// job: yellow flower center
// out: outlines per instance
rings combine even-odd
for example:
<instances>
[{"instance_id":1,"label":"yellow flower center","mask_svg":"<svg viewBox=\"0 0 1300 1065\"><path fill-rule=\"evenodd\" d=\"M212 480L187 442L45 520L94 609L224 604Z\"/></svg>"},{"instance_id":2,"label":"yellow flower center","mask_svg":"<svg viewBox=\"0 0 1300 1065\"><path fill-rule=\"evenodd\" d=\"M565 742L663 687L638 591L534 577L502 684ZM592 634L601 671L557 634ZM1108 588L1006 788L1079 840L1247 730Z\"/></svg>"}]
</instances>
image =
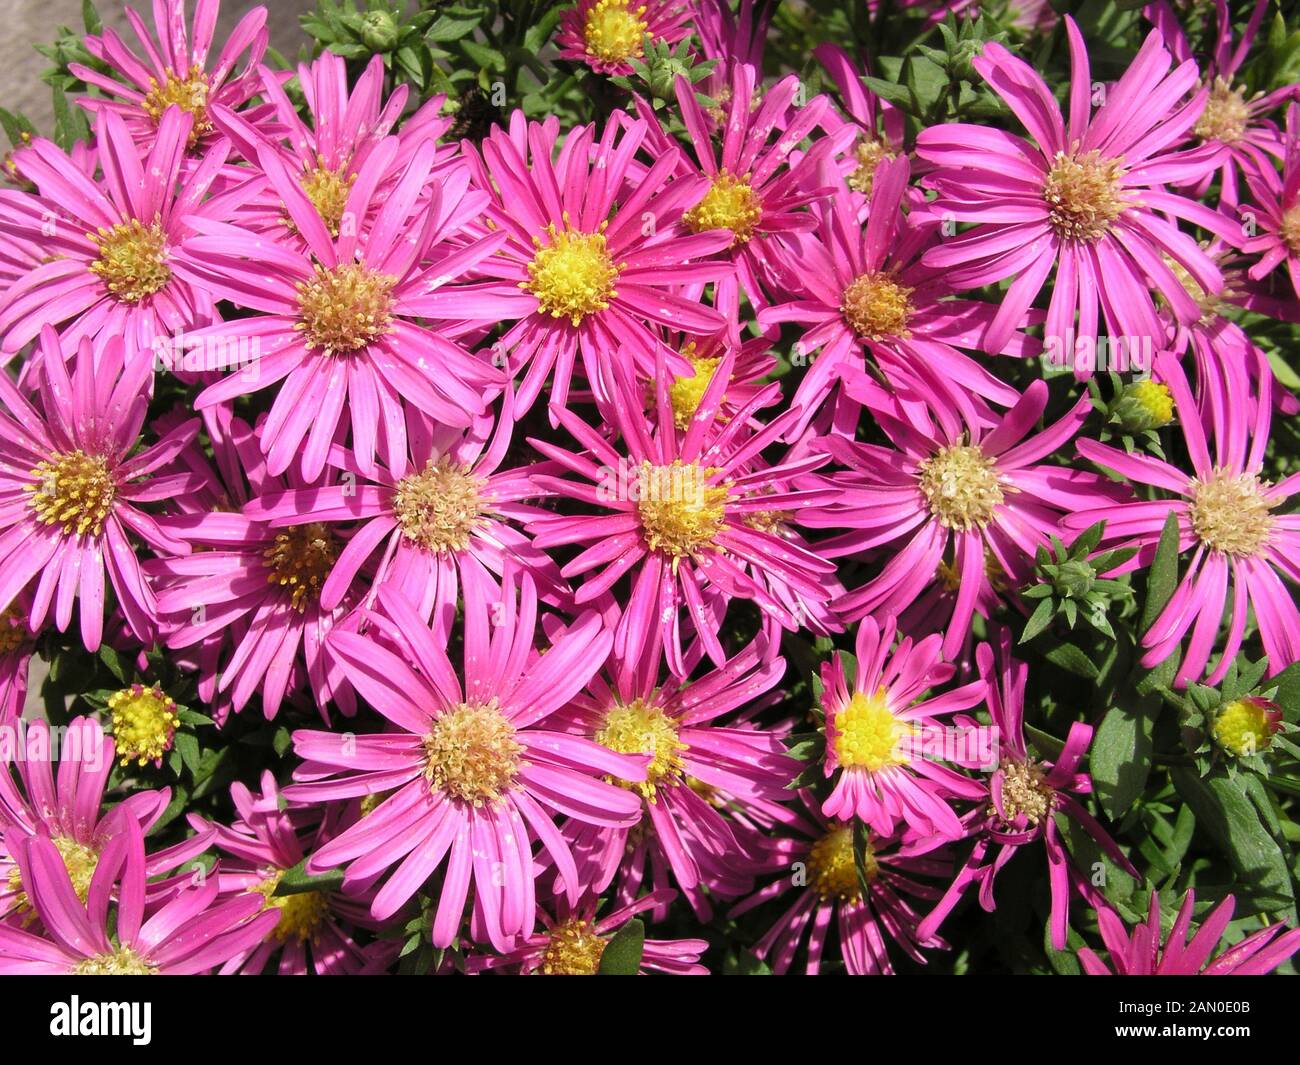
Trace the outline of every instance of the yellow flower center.
<instances>
[{"instance_id":1,"label":"yellow flower center","mask_svg":"<svg viewBox=\"0 0 1300 1065\"><path fill-rule=\"evenodd\" d=\"M597 934L591 922L575 918L551 928L548 934L548 942L536 972L546 975L597 975L607 941Z\"/></svg>"},{"instance_id":2,"label":"yellow flower center","mask_svg":"<svg viewBox=\"0 0 1300 1065\"><path fill-rule=\"evenodd\" d=\"M272 933L281 942L293 938L299 942L314 941L318 938L320 926L328 914L330 908L327 894L323 892L309 891L278 896L274 894L283 876L282 869L253 889L266 898L264 909L275 909L279 911L279 921Z\"/></svg>"},{"instance_id":3,"label":"yellow flower center","mask_svg":"<svg viewBox=\"0 0 1300 1065\"><path fill-rule=\"evenodd\" d=\"M595 734L594 740L609 749L624 754L643 754L653 756L644 782L614 781L654 803L658 786L677 786L683 780L684 764L679 754L688 746L679 740L677 723L658 706L638 699L627 705L616 705L606 712L602 726Z\"/></svg>"},{"instance_id":4,"label":"yellow flower center","mask_svg":"<svg viewBox=\"0 0 1300 1065\"><path fill-rule=\"evenodd\" d=\"M913 309L910 299L912 289L899 283L886 272L874 271L859 275L845 290L842 297L841 309L845 319L859 337L875 341L885 337L906 338L909 334L908 325Z\"/></svg>"},{"instance_id":5,"label":"yellow flower center","mask_svg":"<svg viewBox=\"0 0 1300 1065\"><path fill-rule=\"evenodd\" d=\"M1097 241L1110 230L1112 224L1128 205L1122 195L1122 180L1125 172L1118 160L1103 159L1099 151L1094 150L1080 154L1058 152L1044 184L1043 194L1048 207L1050 224L1061 239L1091 243Z\"/></svg>"},{"instance_id":6,"label":"yellow flower center","mask_svg":"<svg viewBox=\"0 0 1300 1065\"><path fill-rule=\"evenodd\" d=\"M961 531L984 526L991 520L1004 499L995 460L985 455L977 444L954 444L942 447L937 453L919 464L919 486L934 517L945 527Z\"/></svg>"},{"instance_id":7,"label":"yellow flower center","mask_svg":"<svg viewBox=\"0 0 1300 1065\"><path fill-rule=\"evenodd\" d=\"M715 229L729 229L733 234L732 246L746 243L751 239L762 217L762 205L749 183L749 174L739 179L724 170L714 177L709 189L697 205L685 212L683 218L690 229L697 233Z\"/></svg>"},{"instance_id":8,"label":"yellow flower center","mask_svg":"<svg viewBox=\"0 0 1300 1065\"><path fill-rule=\"evenodd\" d=\"M1256 555L1268 542L1273 528L1272 505L1262 494L1268 485L1249 473L1235 474L1220 468L1204 480L1192 479L1191 486L1190 518L1194 532L1209 549L1236 557L1250 557Z\"/></svg>"},{"instance_id":9,"label":"yellow flower center","mask_svg":"<svg viewBox=\"0 0 1300 1065\"><path fill-rule=\"evenodd\" d=\"M142 102L143 108L155 123L159 123L168 106L176 105L194 117L187 145L192 148L199 139L213 131L213 126L208 116L207 103L210 89L208 78L200 66L194 65L185 77L168 70L166 81L161 86L155 78L150 77L150 87Z\"/></svg>"},{"instance_id":10,"label":"yellow flower center","mask_svg":"<svg viewBox=\"0 0 1300 1065\"><path fill-rule=\"evenodd\" d=\"M335 169L329 169L318 159L317 165L304 172L300 179L301 187L316 209L331 236L338 237L348 197L357 175L349 173L346 163Z\"/></svg>"},{"instance_id":11,"label":"yellow flower center","mask_svg":"<svg viewBox=\"0 0 1300 1065\"><path fill-rule=\"evenodd\" d=\"M157 975L158 969L137 954L129 947L122 946L109 953L94 956L77 963L72 970L76 976L126 976Z\"/></svg>"},{"instance_id":12,"label":"yellow flower center","mask_svg":"<svg viewBox=\"0 0 1300 1065\"><path fill-rule=\"evenodd\" d=\"M171 273L167 260L166 238L158 220L146 225L135 218L86 235L98 248L97 258L88 268L102 280L115 299L123 303L137 303L164 288L170 279Z\"/></svg>"},{"instance_id":13,"label":"yellow flower center","mask_svg":"<svg viewBox=\"0 0 1300 1065\"><path fill-rule=\"evenodd\" d=\"M535 254L528 266L529 280L519 285L539 300L541 311L555 318L567 318L576 327L585 316L607 308L610 300L617 295L614 285L621 268L614 264L607 251L604 233L582 233L570 229L560 232L550 223L545 230L548 240L544 247L539 237L534 237Z\"/></svg>"},{"instance_id":14,"label":"yellow flower center","mask_svg":"<svg viewBox=\"0 0 1300 1065\"><path fill-rule=\"evenodd\" d=\"M423 741L426 755L425 775L432 788L476 806L495 803L514 786L523 746L516 738L516 730L500 710L494 699L484 704L462 704L436 717L429 734Z\"/></svg>"},{"instance_id":15,"label":"yellow flower center","mask_svg":"<svg viewBox=\"0 0 1300 1065\"><path fill-rule=\"evenodd\" d=\"M834 714L834 749L839 764L845 768L861 767L874 772L893 766L908 764L910 757L903 742L914 734L915 728L897 717L889 707L885 691L880 689L871 695L855 691L848 704Z\"/></svg>"},{"instance_id":16,"label":"yellow flower center","mask_svg":"<svg viewBox=\"0 0 1300 1065\"><path fill-rule=\"evenodd\" d=\"M855 902L861 898L862 888L855 860L852 829L846 825L835 827L811 846L808 858L809 876L809 887L823 899L828 901ZM864 857L865 874L868 881L874 880L880 870L872 849L869 845Z\"/></svg>"},{"instance_id":17,"label":"yellow flower center","mask_svg":"<svg viewBox=\"0 0 1300 1065\"><path fill-rule=\"evenodd\" d=\"M392 291L397 279L371 270L358 263L343 263L331 269L315 264L313 278L296 284L300 318L293 328L302 332L308 349L319 348L327 355L351 353L371 345L391 331Z\"/></svg>"},{"instance_id":18,"label":"yellow flower center","mask_svg":"<svg viewBox=\"0 0 1300 1065\"><path fill-rule=\"evenodd\" d=\"M393 501L394 513L404 536L428 550L438 553L462 551L468 547L471 535L480 523L484 512L483 490L486 485L485 479L475 476L467 466L457 464L444 457L435 462L431 458L422 471L408 475L398 482Z\"/></svg>"},{"instance_id":19,"label":"yellow flower center","mask_svg":"<svg viewBox=\"0 0 1300 1065\"><path fill-rule=\"evenodd\" d=\"M37 480L23 488L31 494L29 503L41 523L61 525L65 534L85 534L100 535L105 520L113 509L117 485L106 458L79 450L54 454L51 459L42 461L31 472Z\"/></svg>"},{"instance_id":20,"label":"yellow flower center","mask_svg":"<svg viewBox=\"0 0 1300 1065\"><path fill-rule=\"evenodd\" d=\"M729 488L725 485L708 485L708 480L717 470L675 460L669 466L656 466L643 461L638 472L638 510L646 542L650 550L659 550L676 558L687 556L712 545L715 536L723 527Z\"/></svg>"},{"instance_id":21,"label":"yellow flower center","mask_svg":"<svg viewBox=\"0 0 1300 1065\"><path fill-rule=\"evenodd\" d=\"M1212 726L1212 735L1219 746L1238 756L1249 756L1265 750L1270 744L1275 727L1268 715L1269 704L1260 699L1248 697L1231 702L1219 712Z\"/></svg>"},{"instance_id":22,"label":"yellow flower center","mask_svg":"<svg viewBox=\"0 0 1300 1065\"><path fill-rule=\"evenodd\" d=\"M291 527L276 535L274 544L262 553L268 568L268 582L289 588L292 607L301 614L309 603L315 601L338 556L339 546L333 534L324 523L315 522Z\"/></svg>"},{"instance_id":23,"label":"yellow flower center","mask_svg":"<svg viewBox=\"0 0 1300 1065\"><path fill-rule=\"evenodd\" d=\"M608 64L615 64L642 57L643 43L649 24L644 18L647 9L643 4L633 7L629 0L600 0L587 13L584 26L585 52L589 55Z\"/></svg>"},{"instance_id":24,"label":"yellow flower center","mask_svg":"<svg viewBox=\"0 0 1300 1065\"><path fill-rule=\"evenodd\" d=\"M1249 122L1249 108L1246 102L1244 88L1234 88L1227 80L1216 76L1206 106L1192 131L1203 140L1234 144L1243 138Z\"/></svg>"},{"instance_id":25,"label":"yellow flower center","mask_svg":"<svg viewBox=\"0 0 1300 1065\"><path fill-rule=\"evenodd\" d=\"M869 196L873 190L875 172L881 162L895 158L897 154L891 150L885 142L874 137L865 137L858 142L855 152L858 165L847 181L849 188Z\"/></svg>"},{"instance_id":26,"label":"yellow flower center","mask_svg":"<svg viewBox=\"0 0 1300 1065\"><path fill-rule=\"evenodd\" d=\"M1201 312L1200 323L1206 325L1210 324L1223 314L1225 308L1230 305L1231 298L1238 294L1235 282L1235 272L1224 271L1224 286L1220 295L1205 290L1182 264L1168 255L1161 256L1165 264L1175 276L1187 294L1197 305ZM1161 296L1160 303L1168 303Z\"/></svg>"},{"instance_id":27,"label":"yellow flower center","mask_svg":"<svg viewBox=\"0 0 1300 1065\"><path fill-rule=\"evenodd\" d=\"M1030 824L1037 825L1047 816L1056 803L1056 793L1045 781L1045 774L1041 766L1032 761L1009 763L1002 771L1002 805L1008 821L1012 821L1022 812Z\"/></svg>"},{"instance_id":28,"label":"yellow flower center","mask_svg":"<svg viewBox=\"0 0 1300 1065\"><path fill-rule=\"evenodd\" d=\"M1283 212L1279 233L1281 238L1292 255L1300 256L1300 201Z\"/></svg>"},{"instance_id":29,"label":"yellow flower center","mask_svg":"<svg viewBox=\"0 0 1300 1065\"><path fill-rule=\"evenodd\" d=\"M669 389L669 395L674 413L674 423L681 431L688 428L720 363L721 358L697 358L689 353L695 345L691 344L682 352L689 360L694 371L692 376L675 377Z\"/></svg>"},{"instance_id":30,"label":"yellow flower center","mask_svg":"<svg viewBox=\"0 0 1300 1065\"><path fill-rule=\"evenodd\" d=\"M109 696L108 707L111 712L114 742L122 765L126 765L134 758L140 766L160 759L169 747L176 729L180 723L175 702L157 686L146 688L138 683Z\"/></svg>"},{"instance_id":31,"label":"yellow flower center","mask_svg":"<svg viewBox=\"0 0 1300 1065\"><path fill-rule=\"evenodd\" d=\"M1167 386L1149 378L1138 382L1129 387L1126 394L1135 400L1151 419L1153 427L1160 427L1168 424L1173 420L1174 408L1172 394Z\"/></svg>"}]
</instances>

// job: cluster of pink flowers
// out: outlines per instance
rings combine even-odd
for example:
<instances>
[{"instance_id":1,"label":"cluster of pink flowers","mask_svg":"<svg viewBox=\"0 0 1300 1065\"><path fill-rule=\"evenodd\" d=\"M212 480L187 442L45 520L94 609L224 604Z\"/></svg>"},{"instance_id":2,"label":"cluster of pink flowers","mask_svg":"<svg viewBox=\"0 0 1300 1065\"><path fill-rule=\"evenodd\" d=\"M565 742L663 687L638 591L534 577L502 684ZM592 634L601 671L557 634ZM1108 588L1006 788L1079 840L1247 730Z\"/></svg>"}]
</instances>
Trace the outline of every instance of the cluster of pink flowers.
<instances>
[{"instance_id":1,"label":"cluster of pink flowers","mask_svg":"<svg viewBox=\"0 0 1300 1065\"><path fill-rule=\"evenodd\" d=\"M717 64L706 80L573 128L515 110L481 139L453 140L445 100L386 90L381 56L356 77L330 52L292 72L272 69L261 9L214 48L215 0L161 0L134 48L110 30L86 39L91 141L69 152L38 136L9 155L0 208L0 582L0 727L18 729L34 646L50 635L142 663L155 647L188 674L218 729L257 713L292 730L283 761L232 787L226 824L187 808L163 850L146 838L172 799L166 788L109 788L115 765L159 766L188 727L166 691L136 683L72 725L57 765L7 754L0 770L0 973L384 972L396 967L406 928L441 952L437 970L594 973L619 928L676 914L700 927L773 905L749 949L776 970L819 971L831 951L849 973L887 973L947 949L942 926L971 894L992 911L995 878L1022 847L1042 852L1051 947L1068 948L1072 908L1094 909L1109 962L1080 949L1087 971L1265 971L1300 949L1300 932L1271 927L1210 962L1233 909L1219 906L1189 945L1190 893L1162 954L1158 910L1131 934L1063 837L1072 824L1127 876L1142 876L1095 815L1081 702L1050 759L1025 731L1027 672L1006 624L1022 625L1041 553L1105 521L1099 550L1136 549L1110 576L1147 569L1174 514L1181 579L1134 654L1147 668L1175 659L1172 687L1220 683L1243 647L1267 655L1267 678L1300 660L1298 473L1270 480L1270 423L1298 406L1226 308L1300 320L1300 90L1248 97L1236 81L1265 4L1236 43L1222 3L1215 57L1199 61L1171 4L1150 4L1147 36L1122 77L1097 91L1080 28L1062 20L1073 71L1063 106L1033 66L993 41L971 63L1006 109L1006 127L940 122L908 138L902 113L866 89L867 61L833 44L817 49L825 92L808 98L797 76L763 80L764 20L747 0L581 0L559 22L558 57L599 77L631 75L645 41L686 42ZM1152 355L1128 402L1178 443L1166 459L1104 441L1081 354L1122 336ZM703 973L704 938L646 940L643 972ZM840 643L821 665L811 711L786 696L807 682L788 647ZM1019 4L1024 33L1055 21L1048 4ZM202 877L176 872L201 853L217 857Z\"/></svg>"}]
</instances>

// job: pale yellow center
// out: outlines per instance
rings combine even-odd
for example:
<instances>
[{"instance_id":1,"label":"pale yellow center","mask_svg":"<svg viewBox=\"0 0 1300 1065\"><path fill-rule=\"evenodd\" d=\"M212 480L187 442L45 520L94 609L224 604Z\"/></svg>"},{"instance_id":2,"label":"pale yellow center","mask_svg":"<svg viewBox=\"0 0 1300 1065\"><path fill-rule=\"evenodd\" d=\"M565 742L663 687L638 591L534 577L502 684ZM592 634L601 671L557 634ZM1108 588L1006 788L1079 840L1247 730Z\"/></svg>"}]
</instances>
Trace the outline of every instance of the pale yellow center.
<instances>
[{"instance_id":1,"label":"pale yellow center","mask_svg":"<svg viewBox=\"0 0 1300 1065\"><path fill-rule=\"evenodd\" d=\"M910 299L912 289L901 284L886 272L872 271L861 275L848 285L842 296L841 309L845 319L859 337L871 340L877 340L887 337L906 338L909 334L908 325L913 309Z\"/></svg>"},{"instance_id":2,"label":"pale yellow center","mask_svg":"<svg viewBox=\"0 0 1300 1065\"><path fill-rule=\"evenodd\" d=\"M325 355L346 354L368 347L390 332L393 303L391 292L397 279L374 271L358 263L343 263L329 270L316 263L311 279L296 284L300 318L293 327L301 332L308 349L320 349Z\"/></svg>"},{"instance_id":3,"label":"pale yellow center","mask_svg":"<svg viewBox=\"0 0 1300 1065\"><path fill-rule=\"evenodd\" d=\"M1241 140L1247 129L1250 117L1244 89L1234 87L1222 77L1216 77L1205 108L1192 131L1203 140L1232 144Z\"/></svg>"},{"instance_id":4,"label":"pale yellow center","mask_svg":"<svg viewBox=\"0 0 1300 1065\"><path fill-rule=\"evenodd\" d=\"M638 510L647 546L677 558L691 555L700 550L712 546L716 535L723 528L729 488L725 484L709 485L708 480L717 470L675 460L669 466L656 466L644 461L638 471Z\"/></svg>"},{"instance_id":5,"label":"pale yellow center","mask_svg":"<svg viewBox=\"0 0 1300 1065\"><path fill-rule=\"evenodd\" d=\"M97 259L88 266L103 282L113 297L121 303L137 303L164 288L170 279L171 273L167 258L166 238L158 220L146 225L135 218L87 235L97 248Z\"/></svg>"},{"instance_id":6,"label":"pale yellow center","mask_svg":"<svg viewBox=\"0 0 1300 1065\"><path fill-rule=\"evenodd\" d=\"M1005 499L994 459L985 455L977 444L954 444L942 447L936 454L920 463L918 467L920 489L928 504L932 515L945 527L961 531L986 526Z\"/></svg>"},{"instance_id":7,"label":"pale yellow center","mask_svg":"<svg viewBox=\"0 0 1300 1065\"><path fill-rule=\"evenodd\" d=\"M289 589L292 608L300 613L304 612L309 602L315 602L339 554L338 542L326 524L315 522L291 527L277 534L273 545L262 553L268 569L268 582Z\"/></svg>"},{"instance_id":8,"label":"pale yellow center","mask_svg":"<svg viewBox=\"0 0 1300 1065\"><path fill-rule=\"evenodd\" d=\"M335 169L327 168L319 159L317 165L307 170L300 178L301 187L312 203L331 236L338 236L348 197L357 175L349 173L346 163Z\"/></svg>"},{"instance_id":9,"label":"pale yellow center","mask_svg":"<svg viewBox=\"0 0 1300 1065\"><path fill-rule=\"evenodd\" d=\"M1045 781L1045 774L1041 766L1032 761L1011 762L1002 771L1002 803L1004 812L1008 821L1013 821L1022 812L1030 824L1037 825L1046 817L1056 803L1056 793Z\"/></svg>"},{"instance_id":10,"label":"pale yellow center","mask_svg":"<svg viewBox=\"0 0 1300 1065\"><path fill-rule=\"evenodd\" d=\"M496 803L515 786L523 746L516 738L516 730L493 700L484 704L462 704L437 716L423 742L426 759L425 775L432 788L476 806Z\"/></svg>"},{"instance_id":11,"label":"pale yellow center","mask_svg":"<svg viewBox=\"0 0 1300 1065\"><path fill-rule=\"evenodd\" d=\"M157 975L158 968L141 957L129 947L119 947L110 953L98 955L80 961L73 968L73 974L80 976L124 976Z\"/></svg>"},{"instance_id":12,"label":"pale yellow center","mask_svg":"<svg viewBox=\"0 0 1300 1065\"><path fill-rule=\"evenodd\" d=\"M808 857L809 875L809 887L825 901L856 902L861 898L862 888L855 859L852 829L846 825L831 828L823 837L812 844ZM869 846L864 856L864 872L869 883L878 875L879 867L872 850Z\"/></svg>"},{"instance_id":13,"label":"pale yellow center","mask_svg":"<svg viewBox=\"0 0 1300 1065\"><path fill-rule=\"evenodd\" d=\"M1102 158L1100 152L1094 150L1079 154L1069 154L1058 152L1044 184L1043 193L1048 208L1050 225L1061 239L1090 243L1098 240L1106 234L1127 205L1122 193L1123 168L1117 160Z\"/></svg>"},{"instance_id":14,"label":"pale yellow center","mask_svg":"<svg viewBox=\"0 0 1300 1065\"><path fill-rule=\"evenodd\" d=\"M275 892L284 874L281 870L257 886L254 890L263 895L266 900L264 908L279 910L279 921L272 933L280 942L293 938L299 942L315 941L318 937L320 926L328 915L330 908L327 893L312 891L295 893L277 896Z\"/></svg>"},{"instance_id":15,"label":"pale yellow center","mask_svg":"<svg viewBox=\"0 0 1300 1065\"><path fill-rule=\"evenodd\" d=\"M1273 526L1272 505L1263 495L1268 483L1261 483L1256 475L1245 473L1235 474L1220 468L1205 479L1193 479L1190 486L1191 501L1189 509L1193 531L1208 548L1235 557L1253 557L1269 542Z\"/></svg>"},{"instance_id":16,"label":"pale yellow center","mask_svg":"<svg viewBox=\"0 0 1300 1065\"><path fill-rule=\"evenodd\" d=\"M602 724L593 738L608 749L625 754L642 754L652 756L645 782L614 781L637 792L653 803L658 787L677 785L682 782L684 767L680 754L687 746L679 739L677 723L658 706L638 699L627 705L616 705L607 711Z\"/></svg>"},{"instance_id":17,"label":"pale yellow center","mask_svg":"<svg viewBox=\"0 0 1300 1065\"><path fill-rule=\"evenodd\" d=\"M464 551L469 545L471 536L482 520L485 507L482 493L487 481L474 475L468 467L444 457L436 461L430 459L423 470L409 475L398 482L393 500L393 510L403 535L423 548L438 553Z\"/></svg>"},{"instance_id":18,"label":"pale yellow center","mask_svg":"<svg viewBox=\"0 0 1300 1065\"><path fill-rule=\"evenodd\" d=\"M198 140L214 130L208 114L207 105L210 88L208 79L201 67L195 64L185 76L169 71L165 81L161 84L154 78L150 78L150 87L142 102L142 107L155 123L159 123L168 106L176 105L194 118L187 144L192 148Z\"/></svg>"},{"instance_id":19,"label":"pale yellow center","mask_svg":"<svg viewBox=\"0 0 1300 1065\"><path fill-rule=\"evenodd\" d=\"M1292 256L1300 256L1300 201L1283 212L1280 227L1280 236Z\"/></svg>"},{"instance_id":20,"label":"pale yellow center","mask_svg":"<svg viewBox=\"0 0 1300 1065\"><path fill-rule=\"evenodd\" d=\"M874 137L864 137L856 146L855 155L858 165L847 181L850 188L863 194L870 195L873 189L875 173L881 162L895 158L895 154L886 143Z\"/></svg>"},{"instance_id":21,"label":"pale yellow center","mask_svg":"<svg viewBox=\"0 0 1300 1065\"><path fill-rule=\"evenodd\" d=\"M720 363L721 358L697 358L684 351L694 371L692 376L675 377L669 389L669 397L673 408L675 425L682 430L687 429L694 417Z\"/></svg>"},{"instance_id":22,"label":"pale yellow center","mask_svg":"<svg viewBox=\"0 0 1300 1065\"><path fill-rule=\"evenodd\" d=\"M751 239L762 217L762 205L749 183L749 175L737 178L724 170L713 178L709 189L699 203L684 214L683 219L692 231L698 233L716 229L727 229L733 233L732 246L746 243Z\"/></svg>"},{"instance_id":23,"label":"pale yellow center","mask_svg":"<svg viewBox=\"0 0 1300 1065\"><path fill-rule=\"evenodd\" d=\"M548 941L539 965L535 972L545 975L597 975L607 941L597 934L591 922L575 918L551 928L548 934Z\"/></svg>"},{"instance_id":24,"label":"pale yellow center","mask_svg":"<svg viewBox=\"0 0 1300 1065\"><path fill-rule=\"evenodd\" d=\"M113 509L117 485L106 458L77 449L71 452L59 453L38 464L31 472L38 479L23 489L31 494L29 503L41 523L61 525L65 534L85 534L100 535L105 521Z\"/></svg>"}]
</instances>

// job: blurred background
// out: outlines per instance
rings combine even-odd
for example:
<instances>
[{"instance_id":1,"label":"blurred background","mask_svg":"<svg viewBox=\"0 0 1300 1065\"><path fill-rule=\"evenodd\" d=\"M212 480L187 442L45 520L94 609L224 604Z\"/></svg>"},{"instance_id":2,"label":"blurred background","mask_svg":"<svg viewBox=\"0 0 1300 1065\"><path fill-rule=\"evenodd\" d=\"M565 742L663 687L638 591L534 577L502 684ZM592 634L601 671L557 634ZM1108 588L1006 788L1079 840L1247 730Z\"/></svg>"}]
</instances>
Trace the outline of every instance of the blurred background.
<instances>
[{"instance_id":1,"label":"blurred background","mask_svg":"<svg viewBox=\"0 0 1300 1065\"><path fill-rule=\"evenodd\" d=\"M4 32L0 37L0 105L28 116L40 131L49 134L52 122L51 88L40 80L40 72L50 64L31 47L33 43L50 43L56 36L56 28L61 25L82 30L82 0L0 0ZM264 5L268 8L271 45L292 61L305 38L298 26L298 15L315 7L314 0L271 0ZM133 50L139 51L137 39L123 15L123 0L97 0L96 6L106 26L112 26ZM247 11L259 4L250 0L223 0L213 51L214 56L230 30ZM147 24L152 26L152 0L136 0L132 4ZM192 14L193 1L186 6Z\"/></svg>"}]
</instances>

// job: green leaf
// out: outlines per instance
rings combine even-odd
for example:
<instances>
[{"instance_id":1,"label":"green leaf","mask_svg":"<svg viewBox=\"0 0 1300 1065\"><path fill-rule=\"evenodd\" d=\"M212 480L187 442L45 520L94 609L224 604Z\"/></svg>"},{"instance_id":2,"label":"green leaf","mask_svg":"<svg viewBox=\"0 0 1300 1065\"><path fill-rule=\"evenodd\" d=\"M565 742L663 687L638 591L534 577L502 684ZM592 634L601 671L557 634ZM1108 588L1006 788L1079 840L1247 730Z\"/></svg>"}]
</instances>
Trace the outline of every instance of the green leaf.
<instances>
[{"instance_id":1,"label":"green leaf","mask_svg":"<svg viewBox=\"0 0 1300 1065\"><path fill-rule=\"evenodd\" d=\"M174 739L175 749L179 752L185 765L193 776L197 777L201 763L201 755L199 742L195 736L187 732L176 732Z\"/></svg>"},{"instance_id":2,"label":"green leaf","mask_svg":"<svg viewBox=\"0 0 1300 1065\"><path fill-rule=\"evenodd\" d=\"M625 925L608 943L601 957L599 968L599 975L632 976L639 974L644 945L644 923L639 919L634 918Z\"/></svg>"},{"instance_id":3,"label":"green leaf","mask_svg":"<svg viewBox=\"0 0 1300 1065\"><path fill-rule=\"evenodd\" d=\"M306 857L300 863L283 873L273 894L281 897L296 894L317 891L335 891L341 886L344 876L343 870L332 870L327 873L313 876L305 872Z\"/></svg>"},{"instance_id":4,"label":"green leaf","mask_svg":"<svg viewBox=\"0 0 1300 1065\"><path fill-rule=\"evenodd\" d=\"M1152 694L1138 697L1128 696L1110 708L1098 729L1092 745L1089 763L1090 773L1099 801L1111 820L1119 820L1143 791L1151 769L1152 735L1161 704L1160 696Z\"/></svg>"},{"instance_id":5,"label":"green leaf","mask_svg":"<svg viewBox=\"0 0 1300 1065\"><path fill-rule=\"evenodd\" d=\"M124 685L128 683L128 678L127 668L123 661L122 657L117 650L106 644L101 644L99 651L99 658L118 681Z\"/></svg>"},{"instance_id":6,"label":"green leaf","mask_svg":"<svg viewBox=\"0 0 1300 1065\"><path fill-rule=\"evenodd\" d=\"M1179 526L1177 514L1171 510L1164 525L1155 556L1148 572L1147 593L1141 620L1141 629L1144 634L1154 623L1172 598L1178 584L1178 558Z\"/></svg>"},{"instance_id":7,"label":"green leaf","mask_svg":"<svg viewBox=\"0 0 1300 1065\"><path fill-rule=\"evenodd\" d=\"M1043 631L1051 622L1054 616L1053 602L1049 597L1041 600L1026 624L1023 634L1018 642L1023 644L1031 640Z\"/></svg>"},{"instance_id":8,"label":"green leaf","mask_svg":"<svg viewBox=\"0 0 1300 1065\"><path fill-rule=\"evenodd\" d=\"M1062 642L1045 651L1044 657L1058 667L1089 680L1096 680L1100 674L1099 668L1085 652L1075 644Z\"/></svg>"}]
</instances>

